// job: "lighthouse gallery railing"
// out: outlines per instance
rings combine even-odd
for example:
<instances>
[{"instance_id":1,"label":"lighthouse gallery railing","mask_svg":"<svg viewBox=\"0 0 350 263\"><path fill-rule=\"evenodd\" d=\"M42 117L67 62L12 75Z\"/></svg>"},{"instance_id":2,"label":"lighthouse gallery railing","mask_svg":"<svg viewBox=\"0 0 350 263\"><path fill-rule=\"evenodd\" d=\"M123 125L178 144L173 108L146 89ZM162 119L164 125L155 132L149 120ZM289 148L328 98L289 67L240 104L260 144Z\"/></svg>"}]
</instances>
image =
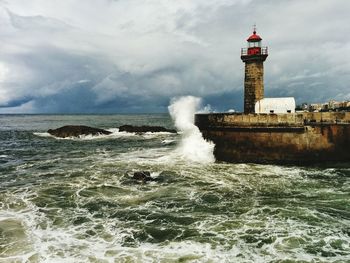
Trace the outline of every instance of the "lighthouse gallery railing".
<instances>
[{"instance_id":1,"label":"lighthouse gallery railing","mask_svg":"<svg viewBox=\"0 0 350 263\"><path fill-rule=\"evenodd\" d=\"M266 47L260 47L262 48L257 47L256 48L252 48L250 49L255 49L253 53L255 54L253 55L268 55L268 48ZM250 55L252 54L249 52L248 53L248 48L241 48L241 56L245 56Z\"/></svg>"}]
</instances>

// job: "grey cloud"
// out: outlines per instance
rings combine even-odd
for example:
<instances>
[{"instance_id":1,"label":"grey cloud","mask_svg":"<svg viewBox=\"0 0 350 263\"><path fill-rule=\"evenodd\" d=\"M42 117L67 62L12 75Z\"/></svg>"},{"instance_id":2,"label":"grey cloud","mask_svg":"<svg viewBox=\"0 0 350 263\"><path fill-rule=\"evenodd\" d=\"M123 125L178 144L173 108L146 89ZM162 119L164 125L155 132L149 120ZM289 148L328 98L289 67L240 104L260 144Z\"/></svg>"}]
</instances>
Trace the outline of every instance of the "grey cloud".
<instances>
[{"instance_id":1,"label":"grey cloud","mask_svg":"<svg viewBox=\"0 0 350 263\"><path fill-rule=\"evenodd\" d=\"M59 20L45 17L39 15L37 16L28 16L30 17L20 16L15 14L8 10L6 10L9 16L10 20L11 23L13 27L22 30L31 30L33 33L33 30L37 30L46 31L46 33L49 33L53 31L60 30L66 30L72 27L69 26L69 25Z\"/></svg>"},{"instance_id":2,"label":"grey cloud","mask_svg":"<svg viewBox=\"0 0 350 263\"><path fill-rule=\"evenodd\" d=\"M33 112L147 112L166 111L168 103L172 96L193 95L204 97L204 104L209 103L217 110L242 109L242 97L244 66L240 59L240 48L246 45L245 39L249 36L252 24L256 22L265 45L269 46L270 53L265 65L265 88L267 96L295 96L298 102L324 101L332 98L350 99L349 84L350 79L349 68L350 41L345 33L350 29L347 20L350 3L345 0L328 1L322 0L316 4L300 0L292 1L197 0L189 1L116 1L106 0L97 2L90 0L45 1L41 0L14 0L5 2L0 0L0 21L3 26L0 35L2 46L0 53L0 112L17 112L22 109Z\"/></svg>"}]
</instances>

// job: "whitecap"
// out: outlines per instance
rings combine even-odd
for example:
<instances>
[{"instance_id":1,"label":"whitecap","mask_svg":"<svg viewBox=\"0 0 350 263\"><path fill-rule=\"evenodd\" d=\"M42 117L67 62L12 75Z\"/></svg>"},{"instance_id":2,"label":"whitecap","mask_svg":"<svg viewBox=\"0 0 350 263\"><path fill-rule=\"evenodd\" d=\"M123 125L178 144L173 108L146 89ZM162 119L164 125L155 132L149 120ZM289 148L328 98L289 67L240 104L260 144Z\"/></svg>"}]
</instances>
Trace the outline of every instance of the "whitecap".
<instances>
[{"instance_id":1,"label":"whitecap","mask_svg":"<svg viewBox=\"0 0 350 263\"><path fill-rule=\"evenodd\" d=\"M62 138L54 136L46 132L34 132L33 134L40 137L49 138L54 138L60 140L91 140L108 139L129 138L151 139L156 138L158 138L156 137L162 138L170 136L176 136L176 134L168 132L154 132L138 133L134 133L122 131L119 131L119 128L108 128L107 131L111 132L111 134L105 135L107 134L89 135L81 135L77 137L70 137Z\"/></svg>"},{"instance_id":2,"label":"whitecap","mask_svg":"<svg viewBox=\"0 0 350 263\"><path fill-rule=\"evenodd\" d=\"M174 143L175 141L176 140L169 139L165 139L164 141L163 139L161 143L165 145L169 145Z\"/></svg>"},{"instance_id":3,"label":"whitecap","mask_svg":"<svg viewBox=\"0 0 350 263\"><path fill-rule=\"evenodd\" d=\"M51 137L56 138L50 134L46 132L35 132L33 133L35 136L44 137Z\"/></svg>"}]
</instances>

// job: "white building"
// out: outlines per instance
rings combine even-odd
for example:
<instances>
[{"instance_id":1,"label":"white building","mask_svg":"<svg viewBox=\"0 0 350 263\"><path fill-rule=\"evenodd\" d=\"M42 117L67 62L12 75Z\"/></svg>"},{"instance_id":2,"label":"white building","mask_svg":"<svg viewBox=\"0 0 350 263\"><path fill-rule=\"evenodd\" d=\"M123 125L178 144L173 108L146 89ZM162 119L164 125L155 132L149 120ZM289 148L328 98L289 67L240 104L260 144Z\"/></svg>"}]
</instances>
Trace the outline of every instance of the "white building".
<instances>
[{"instance_id":1,"label":"white building","mask_svg":"<svg viewBox=\"0 0 350 263\"><path fill-rule=\"evenodd\" d=\"M255 113L295 113L296 103L295 104L295 99L292 97L287 97L283 98L265 98L256 102L255 107Z\"/></svg>"}]
</instances>

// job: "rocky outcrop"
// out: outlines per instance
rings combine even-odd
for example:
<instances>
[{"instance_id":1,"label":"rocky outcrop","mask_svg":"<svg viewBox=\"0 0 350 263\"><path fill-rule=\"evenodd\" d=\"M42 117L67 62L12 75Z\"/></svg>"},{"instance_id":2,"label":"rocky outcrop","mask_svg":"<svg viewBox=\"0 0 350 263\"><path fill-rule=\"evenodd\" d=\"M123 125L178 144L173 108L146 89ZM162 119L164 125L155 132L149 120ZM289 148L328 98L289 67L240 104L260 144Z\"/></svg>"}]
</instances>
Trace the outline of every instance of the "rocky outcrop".
<instances>
[{"instance_id":1,"label":"rocky outcrop","mask_svg":"<svg viewBox=\"0 0 350 263\"><path fill-rule=\"evenodd\" d=\"M154 180L153 179L150 174L150 172L146 171L140 171L138 172L134 172L132 179L139 181L145 182L150 181Z\"/></svg>"},{"instance_id":2,"label":"rocky outcrop","mask_svg":"<svg viewBox=\"0 0 350 263\"><path fill-rule=\"evenodd\" d=\"M122 132L140 133L151 132L163 132L176 133L176 130L172 129L168 129L160 126L139 126L127 125L123 125L119 127L119 131Z\"/></svg>"},{"instance_id":3,"label":"rocky outcrop","mask_svg":"<svg viewBox=\"0 0 350 263\"><path fill-rule=\"evenodd\" d=\"M151 182L160 183L169 183L173 182L178 178L176 173L175 173L171 171L163 171L159 173L155 172L152 176L150 171L144 171L140 170L142 171L130 171L124 174L122 178L121 183L126 185L141 184L146 184Z\"/></svg>"},{"instance_id":4,"label":"rocky outcrop","mask_svg":"<svg viewBox=\"0 0 350 263\"><path fill-rule=\"evenodd\" d=\"M68 125L55 129L50 129L49 128L48 133L56 137L64 138L69 137L78 137L82 135L98 135L102 134L107 135L111 134L111 132L102 129L90 127L89 126L77 125Z\"/></svg>"},{"instance_id":5,"label":"rocky outcrop","mask_svg":"<svg viewBox=\"0 0 350 263\"><path fill-rule=\"evenodd\" d=\"M165 180L164 176L160 174L160 175L153 177L152 177L150 172L148 171L136 171L138 172L134 172L132 177L130 178L134 181L141 182L141 183L152 182L164 182Z\"/></svg>"}]
</instances>

